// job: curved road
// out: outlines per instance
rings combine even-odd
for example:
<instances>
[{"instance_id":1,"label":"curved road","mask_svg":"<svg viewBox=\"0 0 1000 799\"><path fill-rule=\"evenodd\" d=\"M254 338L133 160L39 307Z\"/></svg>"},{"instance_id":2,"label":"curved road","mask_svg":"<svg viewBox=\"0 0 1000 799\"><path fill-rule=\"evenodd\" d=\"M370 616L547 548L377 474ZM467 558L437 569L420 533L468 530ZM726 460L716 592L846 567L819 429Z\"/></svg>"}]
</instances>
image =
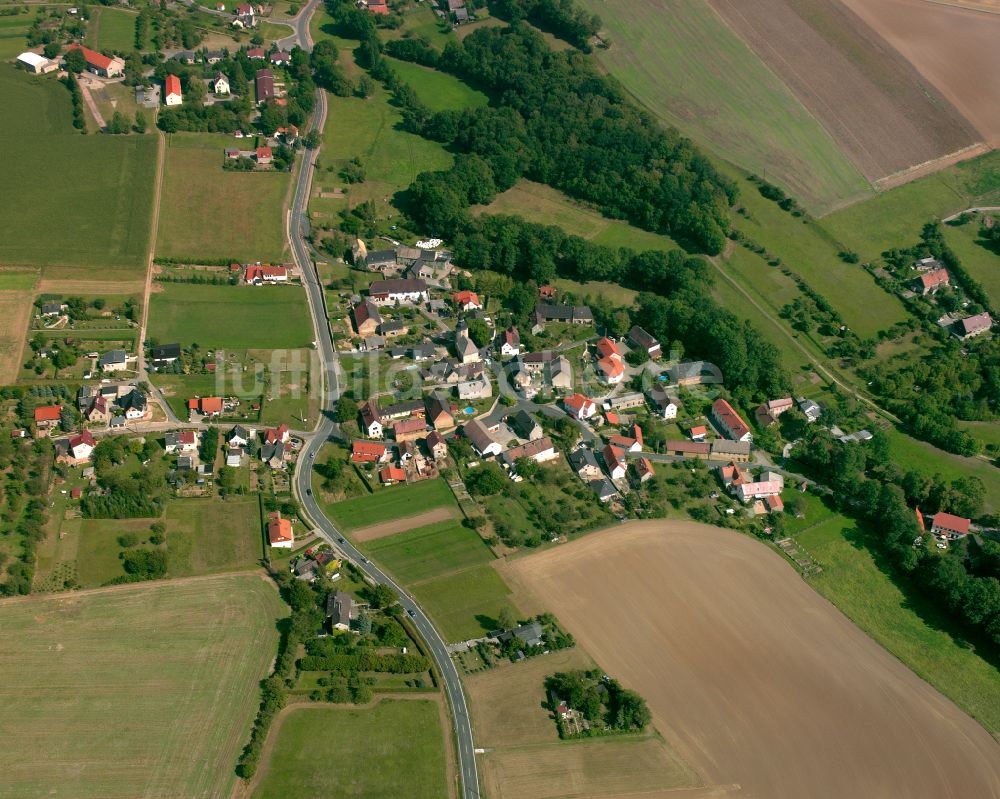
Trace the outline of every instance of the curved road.
<instances>
[{"instance_id":1,"label":"curved road","mask_svg":"<svg viewBox=\"0 0 1000 799\"><path fill-rule=\"evenodd\" d=\"M340 392L337 357L327 318L322 285L311 260L305 238L308 232L307 204L317 150L306 150L302 152L301 166L288 219L288 237L306 291L314 326L317 353L321 361L323 392L319 425L302 449L294 480L297 495L306 514L316 524L317 532L354 562L375 582L390 585L399 595L401 604L424 639L440 673L453 718L463 799L479 799L478 775L467 703L457 670L447 651L444 641L420 606L397 584L349 543L326 516L312 495L311 482L312 466L319 450L328 439L338 436L339 431L333 415ZM298 42L304 49L310 49L309 18L320 0L312 0L295 20ZM308 128L322 130L327 114L326 93L319 89L315 111Z\"/></svg>"}]
</instances>

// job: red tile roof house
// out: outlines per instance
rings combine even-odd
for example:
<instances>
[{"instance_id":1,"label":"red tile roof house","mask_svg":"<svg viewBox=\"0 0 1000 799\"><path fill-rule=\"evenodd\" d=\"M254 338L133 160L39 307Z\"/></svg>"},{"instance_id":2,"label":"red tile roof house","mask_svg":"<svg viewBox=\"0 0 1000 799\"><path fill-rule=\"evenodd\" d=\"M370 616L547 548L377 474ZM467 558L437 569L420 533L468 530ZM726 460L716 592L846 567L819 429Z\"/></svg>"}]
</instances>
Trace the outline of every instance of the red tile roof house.
<instances>
[{"instance_id":1,"label":"red tile roof house","mask_svg":"<svg viewBox=\"0 0 1000 799\"><path fill-rule=\"evenodd\" d=\"M971 520L945 512L938 512L932 517L931 524L931 533L935 535L944 535L953 540L961 538L967 535L969 531Z\"/></svg>"},{"instance_id":2,"label":"red tile roof house","mask_svg":"<svg viewBox=\"0 0 1000 799\"><path fill-rule=\"evenodd\" d=\"M690 434L692 441L701 442L705 441L707 434L707 428L703 425L690 427Z\"/></svg>"},{"instance_id":3,"label":"red tile roof house","mask_svg":"<svg viewBox=\"0 0 1000 799\"><path fill-rule=\"evenodd\" d=\"M539 297L544 300L551 300L557 295L557 288L550 285L544 285L539 288Z\"/></svg>"},{"instance_id":4,"label":"red tile roof house","mask_svg":"<svg viewBox=\"0 0 1000 799\"><path fill-rule=\"evenodd\" d=\"M264 60L266 57L266 53L264 49L260 47L252 48L247 50L247 55L248 59L255 60Z\"/></svg>"},{"instance_id":5,"label":"red tile roof house","mask_svg":"<svg viewBox=\"0 0 1000 799\"><path fill-rule=\"evenodd\" d=\"M723 399L718 399L713 402L711 414L714 422L723 434L732 440L748 442L752 442L753 437L749 427L727 401Z\"/></svg>"},{"instance_id":6,"label":"red tile roof house","mask_svg":"<svg viewBox=\"0 0 1000 799\"><path fill-rule=\"evenodd\" d=\"M483 307L477 293L468 290L464 290L450 294L452 301L460 310L465 311L480 309Z\"/></svg>"},{"instance_id":7,"label":"red tile roof house","mask_svg":"<svg viewBox=\"0 0 1000 799\"><path fill-rule=\"evenodd\" d=\"M637 483L641 484L654 477L655 471L650 461L646 457L630 463Z\"/></svg>"},{"instance_id":8,"label":"red tile roof house","mask_svg":"<svg viewBox=\"0 0 1000 799\"><path fill-rule=\"evenodd\" d=\"M393 466L388 466L380 471L380 479L383 484L388 485L398 482L405 482L406 478L406 474L401 468Z\"/></svg>"},{"instance_id":9,"label":"red tile roof house","mask_svg":"<svg viewBox=\"0 0 1000 799\"><path fill-rule=\"evenodd\" d=\"M285 266L279 265L266 265L252 264L247 266L244 276L245 282L250 285L262 285L267 283L288 282L288 270ZM270 148L258 148L258 163L260 158L259 153L260 149L265 149L270 150Z\"/></svg>"},{"instance_id":10,"label":"red tile roof house","mask_svg":"<svg viewBox=\"0 0 1000 799\"><path fill-rule=\"evenodd\" d=\"M288 427L285 423L275 428L268 428L265 432L264 441L269 444L273 444L279 441L286 444L290 438L290 432Z\"/></svg>"},{"instance_id":11,"label":"red tile roof house","mask_svg":"<svg viewBox=\"0 0 1000 799\"><path fill-rule=\"evenodd\" d=\"M291 549L294 543L294 536L292 528L291 520L281 518L280 512L274 511L269 514L269 521L267 527L270 546L277 548L284 548Z\"/></svg>"},{"instance_id":12,"label":"red tile roof house","mask_svg":"<svg viewBox=\"0 0 1000 799\"><path fill-rule=\"evenodd\" d=\"M950 279L949 272L945 269L941 268L922 274L916 282L921 294L925 295L933 293L940 289L941 287L949 285Z\"/></svg>"},{"instance_id":13,"label":"red tile roof house","mask_svg":"<svg viewBox=\"0 0 1000 799\"><path fill-rule=\"evenodd\" d=\"M520 352L520 337L518 329L513 325L503 332L503 339L501 347L501 354L505 356L517 356Z\"/></svg>"},{"instance_id":14,"label":"red tile roof house","mask_svg":"<svg viewBox=\"0 0 1000 799\"><path fill-rule=\"evenodd\" d=\"M88 70L98 75L111 78L120 76L124 74L125 66L124 60L119 57L109 57L75 43L69 46L67 50L81 50L83 54Z\"/></svg>"},{"instance_id":15,"label":"red tile roof house","mask_svg":"<svg viewBox=\"0 0 1000 799\"><path fill-rule=\"evenodd\" d=\"M69 439L69 446L73 459L79 462L89 460L91 454L97 443L89 430L84 430L78 435Z\"/></svg>"},{"instance_id":16,"label":"red tile roof house","mask_svg":"<svg viewBox=\"0 0 1000 799\"><path fill-rule=\"evenodd\" d=\"M387 5L383 3L373 2L368 4L368 10L374 14L381 15L388 15L390 11Z\"/></svg>"},{"instance_id":17,"label":"red tile roof house","mask_svg":"<svg viewBox=\"0 0 1000 799\"><path fill-rule=\"evenodd\" d=\"M355 440L352 444L352 448L351 461L358 463L367 463L384 462L387 456L388 448L385 443Z\"/></svg>"},{"instance_id":18,"label":"red tile roof house","mask_svg":"<svg viewBox=\"0 0 1000 799\"><path fill-rule=\"evenodd\" d=\"M276 51L276 52L271 53L269 61L273 64L278 65L282 65L290 63L291 59L291 54L287 51Z\"/></svg>"},{"instance_id":19,"label":"red tile roof house","mask_svg":"<svg viewBox=\"0 0 1000 799\"><path fill-rule=\"evenodd\" d=\"M983 334L990 330L992 326L992 318L988 312L967 317L956 322L952 330L959 339L964 340Z\"/></svg>"},{"instance_id":20,"label":"red tile roof house","mask_svg":"<svg viewBox=\"0 0 1000 799\"><path fill-rule=\"evenodd\" d=\"M563 404L568 414L574 418L580 420L588 419L597 413L597 407L595 402L581 394L577 393L564 399Z\"/></svg>"},{"instance_id":21,"label":"red tile roof house","mask_svg":"<svg viewBox=\"0 0 1000 799\"><path fill-rule=\"evenodd\" d=\"M165 92L164 101L166 106L174 106L181 105L183 100L180 79L175 75L170 74L165 77Z\"/></svg>"},{"instance_id":22,"label":"red tile roof house","mask_svg":"<svg viewBox=\"0 0 1000 799\"><path fill-rule=\"evenodd\" d=\"M379 325L381 325L383 320L377 306L368 300L364 300L351 310L352 321L358 335L364 337L374 335Z\"/></svg>"},{"instance_id":23,"label":"red tile roof house","mask_svg":"<svg viewBox=\"0 0 1000 799\"><path fill-rule=\"evenodd\" d=\"M612 480L618 480L624 478L627 472L627 466L624 459L624 451L617 447L608 443L601 452L608 472Z\"/></svg>"},{"instance_id":24,"label":"red tile roof house","mask_svg":"<svg viewBox=\"0 0 1000 799\"><path fill-rule=\"evenodd\" d=\"M34 418L36 425L39 429L47 429L59 423L62 405L37 406L34 411Z\"/></svg>"},{"instance_id":25,"label":"red tile roof house","mask_svg":"<svg viewBox=\"0 0 1000 799\"><path fill-rule=\"evenodd\" d=\"M620 350L611 339L604 337L596 343L596 349L599 356L597 364L606 382L613 384L620 383L624 376L624 367Z\"/></svg>"},{"instance_id":26,"label":"red tile roof house","mask_svg":"<svg viewBox=\"0 0 1000 799\"><path fill-rule=\"evenodd\" d=\"M272 164L273 160L272 147L262 146L256 148L255 154L255 158L258 165L267 165Z\"/></svg>"},{"instance_id":27,"label":"red tile roof house","mask_svg":"<svg viewBox=\"0 0 1000 799\"><path fill-rule=\"evenodd\" d=\"M625 451L632 452L642 452L642 443L634 438L622 435L614 435L609 439L609 443Z\"/></svg>"},{"instance_id":28,"label":"red tile roof house","mask_svg":"<svg viewBox=\"0 0 1000 799\"><path fill-rule=\"evenodd\" d=\"M205 397L189 399L188 404L189 411L195 412L203 416L219 416L223 411L223 401L222 397Z\"/></svg>"}]
</instances>

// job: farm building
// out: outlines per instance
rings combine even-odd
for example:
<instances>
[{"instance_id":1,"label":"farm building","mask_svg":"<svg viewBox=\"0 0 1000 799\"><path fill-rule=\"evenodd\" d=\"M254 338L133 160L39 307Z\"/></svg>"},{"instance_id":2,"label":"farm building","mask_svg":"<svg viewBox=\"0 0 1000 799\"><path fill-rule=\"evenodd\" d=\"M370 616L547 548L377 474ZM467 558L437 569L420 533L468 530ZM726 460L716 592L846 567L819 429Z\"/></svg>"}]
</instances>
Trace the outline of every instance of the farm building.
<instances>
[{"instance_id":1,"label":"farm building","mask_svg":"<svg viewBox=\"0 0 1000 799\"><path fill-rule=\"evenodd\" d=\"M255 78L255 82L257 101L258 105L276 97L272 70L264 68L257 71Z\"/></svg>"},{"instance_id":2,"label":"farm building","mask_svg":"<svg viewBox=\"0 0 1000 799\"><path fill-rule=\"evenodd\" d=\"M748 426L727 400L719 398L712 403L712 420L728 438L738 441L752 442L752 434Z\"/></svg>"},{"instance_id":3,"label":"farm building","mask_svg":"<svg viewBox=\"0 0 1000 799\"><path fill-rule=\"evenodd\" d=\"M46 74L56 70L59 66L57 61L49 59L30 51L20 54L17 58L17 64L26 70L35 74Z\"/></svg>"},{"instance_id":4,"label":"farm building","mask_svg":"<svg viewBox=\"0 0 1000 799\"><path fill-rule=\"evenodd\" d=\"M78 49L82 51L88 71L103 77L112 78L122 76L125 70L125 61L119 57L109 57L75 43L69 46L67 50L74 50Z\"/></svg>"}]
</instances>

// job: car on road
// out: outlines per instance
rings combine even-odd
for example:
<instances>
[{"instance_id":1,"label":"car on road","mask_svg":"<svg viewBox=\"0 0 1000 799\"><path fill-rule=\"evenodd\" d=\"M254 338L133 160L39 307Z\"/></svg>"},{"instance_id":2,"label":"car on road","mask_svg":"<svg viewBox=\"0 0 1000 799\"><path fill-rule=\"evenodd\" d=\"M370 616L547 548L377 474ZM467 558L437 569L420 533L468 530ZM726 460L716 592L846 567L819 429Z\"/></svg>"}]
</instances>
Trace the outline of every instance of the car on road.
<instances>
[{"instance_id":1,"label":"car on road","mask_svg":"<svg viewBox=\"0 0 1000 799\"><path fill-rule=\"evenodd\" d=\"M338 537L338 542L342 544L346 544L346 540L342 537Z\"/></svg>"},{"instance_id":2,"label":"car on road","mask_svg":"<svg viewBox=\"0 0 1000 799\"><path fill-rule=\"evenodd\" d=\"M412 609L408 610L408 614L411 618L415 618L416 616L416 612Z\"/></svg>"},{"instance_id":3,"label":"car on road","mask_svg":"<svg viewBox=\"0 0 1000 799\"><path fill-rule=\"evenodd\" d=\"M314 458L316 453L314 452L316 451L312 451L308 454L310 458Z\"/></svg>"},{"instance_id":4,"label":"car on road","mask_svg":"<svg viewBox=\"0 0 1000 799\"><path fill-rule=\"evenodd\" d=\"M307 488L306 492L307 496L312 496L312 492L311 488Z\"/></svg>"},{"instance_id":5,"label":"car on road","mask_svg":"<svg viewBox=\"0 0 1000 799\"><path fill-rule=\"evenodd\" d=\"M362 557L361 559L362 563L367 564L370 562L368 558L366 557Z\"/></svg>"}]
</instances>

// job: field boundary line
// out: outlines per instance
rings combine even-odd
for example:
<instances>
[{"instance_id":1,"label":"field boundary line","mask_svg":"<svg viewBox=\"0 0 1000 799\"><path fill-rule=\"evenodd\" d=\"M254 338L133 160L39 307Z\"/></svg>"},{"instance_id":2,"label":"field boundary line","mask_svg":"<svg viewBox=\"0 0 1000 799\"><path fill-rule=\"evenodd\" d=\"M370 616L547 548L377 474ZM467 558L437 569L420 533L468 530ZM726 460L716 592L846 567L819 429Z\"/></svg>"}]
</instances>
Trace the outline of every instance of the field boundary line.
<instances>
[{"instance_id":1,"label":"field boundary line","mask_svg":"<svg viewBox=\"0 0 1000 799\"><path fill-rule=\"evenodd\" d=\"M113 592L124 592L144 588L174 585L184 585L199 582L205 582L217 579L241 576L256 576L268 583L273 584L272 578L261 568L257 567L252 569L193 576L140 581L86 589L50 592L39 592L21 596L0 598L0 607L59 599L66 599Z\"/></svg>"}]
</instances>

